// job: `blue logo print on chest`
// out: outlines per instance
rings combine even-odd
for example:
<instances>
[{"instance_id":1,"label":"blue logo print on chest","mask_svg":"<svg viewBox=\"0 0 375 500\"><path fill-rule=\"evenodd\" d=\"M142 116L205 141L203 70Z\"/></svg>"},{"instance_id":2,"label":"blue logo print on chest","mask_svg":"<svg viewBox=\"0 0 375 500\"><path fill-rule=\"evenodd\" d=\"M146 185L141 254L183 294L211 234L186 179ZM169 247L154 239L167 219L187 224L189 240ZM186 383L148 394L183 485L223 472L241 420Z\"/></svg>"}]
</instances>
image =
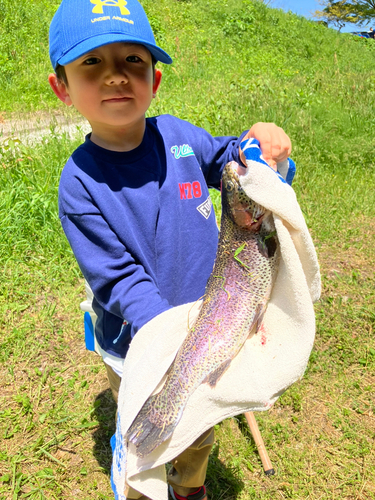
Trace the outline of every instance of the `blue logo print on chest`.
<instances>
[{"instance_id":1,"label":"blue logo print on chest","mask_svg":"<svg viewBox=\"0 0 375 500\"><path fill-rule=\"evenodd\" d=\"M185 157L191 156L195 156L193 149L187 144L183 144L185 145L177 146L178 145L174 146L171 147L171 151L175 158L175 159L179 159Z\"/></svg>"}]
</instances>

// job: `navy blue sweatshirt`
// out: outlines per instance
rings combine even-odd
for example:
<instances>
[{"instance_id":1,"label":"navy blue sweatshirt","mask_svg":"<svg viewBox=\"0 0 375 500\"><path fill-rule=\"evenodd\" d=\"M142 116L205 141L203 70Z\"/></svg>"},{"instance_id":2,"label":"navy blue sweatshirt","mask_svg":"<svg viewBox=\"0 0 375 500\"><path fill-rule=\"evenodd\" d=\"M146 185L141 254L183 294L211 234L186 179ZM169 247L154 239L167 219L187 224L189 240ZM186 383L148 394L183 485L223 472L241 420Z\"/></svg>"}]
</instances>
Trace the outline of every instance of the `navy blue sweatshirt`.
<instances>
[{"instance_id":1,"label":"navy blue sweatshirt","mask_svg":"<svg viewBox=\"0 0 375 500\"><path fill-rule=\"evenodd\" d=\"M213 137L204 130L169 115L147 119L145 135L140 146L129 152L116 152L104 149L91 142L89 137L72 155L63 169L59 189L59 214L63 228L82 272L92 289L94 296L93 307L98 317L95 328L95 335L102 349L118 357L125 357L130 341L139 329L154 317L172 307L199 299L204 293L206 282L212 270L216 253L218 232L208 187L219 188L222 170L230 159L239 162L238 151L240 139L235 137Z\"/></svg>"}]
</instances>

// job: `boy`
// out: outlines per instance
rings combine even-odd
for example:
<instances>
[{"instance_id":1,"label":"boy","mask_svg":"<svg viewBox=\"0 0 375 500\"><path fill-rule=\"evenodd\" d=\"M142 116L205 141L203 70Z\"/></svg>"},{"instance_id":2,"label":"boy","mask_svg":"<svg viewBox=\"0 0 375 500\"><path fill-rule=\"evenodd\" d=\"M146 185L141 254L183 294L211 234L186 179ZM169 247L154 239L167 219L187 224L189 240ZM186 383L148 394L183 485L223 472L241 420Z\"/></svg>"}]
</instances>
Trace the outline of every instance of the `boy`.
<instances>
[{"instance_id":1,"label":"boy","mask_svg":"<svg viewBox=\"0 0 375 500\"><path fill-rule=\"evenodd\" d=\"M59 99L69 106L73 104L90 123L92 131L68 161L62 173L59 190L59 213L62 225L80 267L94 294L93 307L97 316L95 332L115 399L120 385L122 364L131 340L140 328L157 315L172 307L196 300L202 296L214 262L217 243L217 227L207 187L219 188L222 169L228 161L244 159L238 147L245 136L256 137L260 142L264 157L273 164L286 158L290 152L290 140L281 129L272 124L257 124L240 137L212 137L205 131L170 115L145 119L145 115L161 83L161 71L155 68L155 62L172 63L170 56L156 45L150 24L143 9L137 0L63 0L50 26L50 56L55 73L49 76L49 83ZM174 461L168 477L172 497L176 499L203 500L207 498L204 486L208 458L213 442L213 431L210 430ZM126 497L136 499L142 495L128 487Z\"/></svg>"}]
</instances>

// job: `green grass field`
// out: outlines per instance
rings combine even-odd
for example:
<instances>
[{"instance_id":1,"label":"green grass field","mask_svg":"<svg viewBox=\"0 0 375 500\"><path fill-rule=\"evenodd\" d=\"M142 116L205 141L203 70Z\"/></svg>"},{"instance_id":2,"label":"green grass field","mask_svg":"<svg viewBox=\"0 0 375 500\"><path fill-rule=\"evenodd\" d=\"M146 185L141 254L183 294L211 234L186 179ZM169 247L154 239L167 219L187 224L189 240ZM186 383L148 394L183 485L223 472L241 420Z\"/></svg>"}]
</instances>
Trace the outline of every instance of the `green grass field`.
<instances>
[{"instance_id":1,"label":"green grass field","mask_svg":"<svg viewBox=\"0 0 375 500\"><path fill-rule=\"evenodd\" d=\"M146 0L142 2L150 17L158 42L174 57L174 65L164 68L162 88L149 113L171 113L208 129L213 135L237 134L257 121L272 121L283 127L291 138L298 171L294 186L318 251L323 279L323 295L316 307L317 339L304 378L287 391L270 411L256 416L277 475L265 478L256 448L242 416L217 425L217 441L210 460L207 483L210 500L286 499L375 499L375 271L375 111L375 42L338 33L255 1ZM57 188L61 169L74 148L83 140L81 128L73 139L52 128L41 141L31 146L23 135L0 136L0 257L2 276L0 283L0 500L27 499L113 499L109 482L111 459L109 440L114 431L115 409L100 358L85 350L80 302L84 299L83 280L60 227L57 212ZM0 127L13 119L37 120L67 113L48 88L48 25L59 1L35 0L25 3L0 0Z\"/></svg>"}]
</instances>

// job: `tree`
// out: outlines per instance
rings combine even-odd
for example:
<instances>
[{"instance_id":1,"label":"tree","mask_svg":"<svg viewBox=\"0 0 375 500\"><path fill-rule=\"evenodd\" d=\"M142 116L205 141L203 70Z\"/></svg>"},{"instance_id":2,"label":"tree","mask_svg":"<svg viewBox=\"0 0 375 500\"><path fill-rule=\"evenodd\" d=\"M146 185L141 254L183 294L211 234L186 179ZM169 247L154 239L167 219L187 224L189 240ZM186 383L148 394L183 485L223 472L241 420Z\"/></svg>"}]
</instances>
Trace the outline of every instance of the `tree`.
<instances>
[{"instance_id":1,"label":"tree","mask_svg":"<svg viewBox=\"0 0 375 500\"><path fill-rule=\"evenodd\" d=\"M357 0L353 3L355 3L354 7L356 9L361 20L361 24L366 24L370 22L371 20L375 18L375 0Z\"/></svg>"},{"instance_id":2,"label":"tree","mask_svg":"<svg viewBox=\"0 0 375 500\"><path fill-rule=\"evenodd\" d=\"M321 0L320 3L324 8L320 11L318 10L314 12L314 16L322 19L329 24L332 24L338 27L340 31L343 26L347 23L351 23L360 25L367 24L373 19L375 19L375 0L341 0L337 1L329 0Z\"/></svg>"},{"instance_id":3,"label":"tree","mask_svg":"<svg viewBox=\"0 0 375 500\"><path fill-rule=\"evenodd\" d=\"M359 18L353 9L353 2L349 0L340 0L336 1L330 0L321 0L320 2L324 7L322 11L318 10L314 12L314 16L321 19L329 25L330 23L339 28L339 31L344 27L346 23L350 23L359 24Z\"/></svg>"},{"instance_id":4,"label":"tree","mask_svg":"<svg viewBox=\"0 0 375 500\"><path fill-rule=\"evenodd\" d=\"M375 0L358 0L353 3L357 4L358 6L362 6L366 9L371 9L375 10Z\"/></svg>"}]
</instances>

